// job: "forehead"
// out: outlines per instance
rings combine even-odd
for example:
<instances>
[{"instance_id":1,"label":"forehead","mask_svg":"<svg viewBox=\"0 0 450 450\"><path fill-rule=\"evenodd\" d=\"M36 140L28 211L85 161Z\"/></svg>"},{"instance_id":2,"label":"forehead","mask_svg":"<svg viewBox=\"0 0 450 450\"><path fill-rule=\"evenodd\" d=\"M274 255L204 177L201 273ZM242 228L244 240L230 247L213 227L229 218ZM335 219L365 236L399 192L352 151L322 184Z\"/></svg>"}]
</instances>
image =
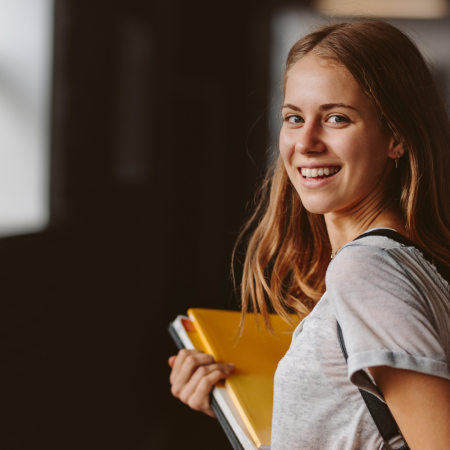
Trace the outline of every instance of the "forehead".
<instances>
[{"instance_id":1,"label":"forehead","mask_svg":"<svg viewBox=\"0 0 450 450\"><path fill-rule=\"evenodd\" d=\"M291 68L287 76L285 91L285 100L290 103L297 102L317 102L318 104L329 103L339 103L350 104L354 103L370 105L369 100L359 85L349 71L342 65L332 60L331 61L312 54L304 57Z\"/></svg>"}]
</instances>

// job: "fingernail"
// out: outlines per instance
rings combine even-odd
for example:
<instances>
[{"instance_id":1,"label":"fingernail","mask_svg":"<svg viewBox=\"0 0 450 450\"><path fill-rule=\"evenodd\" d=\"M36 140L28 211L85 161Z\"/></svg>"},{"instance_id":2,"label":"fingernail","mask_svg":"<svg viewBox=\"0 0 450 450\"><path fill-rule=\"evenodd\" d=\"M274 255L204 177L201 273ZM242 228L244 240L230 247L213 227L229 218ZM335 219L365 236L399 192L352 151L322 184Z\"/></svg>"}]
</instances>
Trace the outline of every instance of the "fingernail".
<instances>
[{"instance_id":1,"label":"fingernail","mask_svg":"<svg viewBox=\"0 0 450 450\"><path fill-rule=\"evenodd\" d=\"M223 370L223 372L225 375L229 375L231 373L229 371L225 370Z\"/></svg>"},{"instance_id":2,"label":"fingernail","mask_svg":"<svg viewBox=\"0 0 450 450\"><path fill-rule=\"evenodd\" d=\"M229 369L234 369L235 365L231 363L227 364L227 367L231 368Z\"/></svg>"}]
</instances>

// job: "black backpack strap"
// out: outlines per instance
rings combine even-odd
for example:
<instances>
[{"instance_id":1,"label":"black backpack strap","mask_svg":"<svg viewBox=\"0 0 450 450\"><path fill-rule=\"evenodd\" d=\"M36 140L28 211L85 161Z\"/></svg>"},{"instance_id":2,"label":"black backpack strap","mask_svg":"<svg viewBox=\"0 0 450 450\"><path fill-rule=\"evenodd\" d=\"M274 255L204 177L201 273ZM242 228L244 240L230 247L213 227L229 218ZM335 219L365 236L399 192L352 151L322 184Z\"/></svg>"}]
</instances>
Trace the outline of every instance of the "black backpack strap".
<instances>
[{"instance_id":1,"label":"black backpack strap","mask_svg":"<svg viewBox=\"0 0 450 450\"><path fill-rule=\"evenodd\" d=\"M384 442L384 445L386 450L390 449L388 442L395 437L402 436L398 426L387 405L377 397L365 390L359 389L360 393ZM347 362L348 357L341 327L337 321L337 330L340 346L346 362ZM405 444L398 450L409 450L409 447L404 439ZM362 376L365 376L370 382L369 378L365 372L361 371Z\"/></svg>"},{"instance_id":2,"label":"black backpack strap","mask_svg":"<svg viewBox=\"0 0 450 450\"><path fill-rule=\"evenodd\" d=\"M388 442L395 437L402 436L398 426L387 405L376 396L364 390L359 389L362 397L384 442L386 450L390 448ZM357 237L354 241L369 236L382 236L387 237L407 246L418 248L414 243L396 231L389 229L377 229L365 233ZM336 321L339 342L346 362L347 362L348 356L341 327ZM418 249L423 253L425 259L434 264L434 262L422 249ZM404 438L405 444L397 450L409 450L409 447ZM371 382L367 374L362 370L361 375L367 378ZM442 268L435 266L442 275Z\"/></svg>"},{"instance_id":3,"label":"black backpack strap","mask_svg":"<svg viewBox=\"0 0 450 450\"><path fill-rule=\"evenodd\" d=\"M371 231L366 232L360 235L353 240L354 241L364 238L368 236L382 236L387 237L393 240L403 244L407 246L412 246L417 248L417 246L411 241L396 231L392 229L374 229Z\"/></svg>"}]
</instances>

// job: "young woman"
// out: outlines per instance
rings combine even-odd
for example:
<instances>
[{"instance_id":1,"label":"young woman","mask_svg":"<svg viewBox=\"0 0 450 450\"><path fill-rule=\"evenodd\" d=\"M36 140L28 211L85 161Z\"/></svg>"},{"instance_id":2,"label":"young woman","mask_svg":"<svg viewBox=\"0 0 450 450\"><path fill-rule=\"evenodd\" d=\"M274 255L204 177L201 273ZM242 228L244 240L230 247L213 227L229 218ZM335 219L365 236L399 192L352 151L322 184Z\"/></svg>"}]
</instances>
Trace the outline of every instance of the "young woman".
<instances>
[{"instance_id":1,"label":"young woman","mask_svg":"<svg viewBox=\"0 0 450 450\"><path fill-rule=\"evenodd\" d=\"M295 331L290 349L279 364L275 378L272 435L272 450L289 449L357 449L404 448L404 439L412 450L450 449L450 292L449 287L450 253L450 123L427 66L415 45L400 30L380 20L333 24L313 32L296 43L289 53L284 80L283 123L280 135L280 158L263 186L258 208L249 224L256 224L247 249L242 288L243 312L252 307L267 320L270 308L288 320L288 312L313 310ZM172 393L193 408L214 416L208 402L209 389L220 379L229 375L231 368L198 351L184 351L170 358ZM403 433L384 444L358 388L384 399ZM337 331L337 321L341 326L348 357L348 365L343 357Z\"/></svg>"}]
</instances>

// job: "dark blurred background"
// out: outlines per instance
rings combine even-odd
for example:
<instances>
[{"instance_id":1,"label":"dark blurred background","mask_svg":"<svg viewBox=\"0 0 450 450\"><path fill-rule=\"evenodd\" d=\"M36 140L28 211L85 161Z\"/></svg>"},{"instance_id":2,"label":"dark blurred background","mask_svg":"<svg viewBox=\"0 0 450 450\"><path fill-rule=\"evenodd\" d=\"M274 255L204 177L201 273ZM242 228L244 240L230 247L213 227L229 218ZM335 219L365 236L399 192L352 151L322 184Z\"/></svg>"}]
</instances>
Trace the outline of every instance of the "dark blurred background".
<instances>
[{"instance_id":1,"label":"dark blurred background","mask_svg":"<svg viewBox=\"0 0 450 450\"><path fill-rule=\"evenodd\" d=\"M43 212L33 228L1 227L2 212L0 203L0 412L1 449L231 449L217 422L191 410L170 396L168 357L177 352L166 331L168 323L191 307L239 309L230 278L231 251L239 229L248 213L248 205L276 146L281 66L290 45L323 17L306 1L230 1L221 3L173 0L169 1L56 0L50 3L50 58L47 136L48 152L44 153ZM448 95L449 61L439 46L450 29L448 18L395 17L399 24L432 38L423 41L429 50L443 94ZM0 41L0 89L5 82ZM27 27L22 25L17 36L27 35ZM0 0L0 14L9 0ZM0 157L4 172L7 159Z\"/></svg>"}]
</instances>

